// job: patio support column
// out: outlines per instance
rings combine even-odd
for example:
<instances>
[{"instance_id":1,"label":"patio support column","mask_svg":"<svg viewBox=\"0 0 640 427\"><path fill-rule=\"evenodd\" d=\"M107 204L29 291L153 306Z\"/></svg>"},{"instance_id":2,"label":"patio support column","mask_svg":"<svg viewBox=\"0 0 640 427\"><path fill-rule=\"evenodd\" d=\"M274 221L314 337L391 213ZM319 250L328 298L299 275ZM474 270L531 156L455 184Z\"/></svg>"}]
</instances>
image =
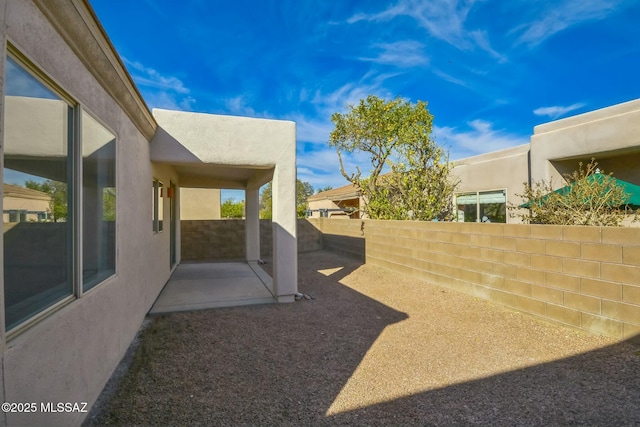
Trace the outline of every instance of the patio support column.
<instances>
[{"instance_id":1,"label":"patio support column","mask_svg":"<svg viewBox=\"0 0 640 427\"><path fill-rule=\"evenodd\" d=\"M259 212L259 189L247 189L245 192L245 216L246 252L246 257L247 261L256 261L260 259L260 235Z\"/></svg>"},{"instance_id":2,"label":"patio support column","mask_svg":"<svg viewBox=\"0 0 640 427\"><path fill-rule=\"evenodd\" d=\"M297 251L296 228L296 169L294 161L276 165L272 182L273 244L273 252L274 292L278 302L294 302L294 297L298 290L297 285Z\"/></svg>"}]
</instances>

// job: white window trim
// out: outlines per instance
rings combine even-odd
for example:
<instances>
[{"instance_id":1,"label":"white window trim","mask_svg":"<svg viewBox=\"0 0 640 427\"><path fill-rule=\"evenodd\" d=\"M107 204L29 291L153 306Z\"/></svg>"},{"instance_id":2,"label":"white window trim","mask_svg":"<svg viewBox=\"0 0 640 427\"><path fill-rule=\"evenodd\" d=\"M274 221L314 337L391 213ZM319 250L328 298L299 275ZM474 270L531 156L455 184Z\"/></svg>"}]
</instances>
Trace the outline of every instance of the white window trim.
<instances>
[{"instance_id":1,"label":"white window trim","mask_svg":"<svg viewBox=\"0 0 640 427\"><path fill-rule=\"evenodd\" d=\"M457 202L458 196L462 195L466 195L470 194L475 193L476 197L476 223L480 223L480 193L503 192L505 199L505 205L508 199L508 195L507 188L496 188L498 189L477 190L461 191L454 194L454 206L456 206L456 215L457 213L457 207L458 203ZM458 219L457 214L456 216L456 222L461 222Z\"/></svg>"}]
</instances>

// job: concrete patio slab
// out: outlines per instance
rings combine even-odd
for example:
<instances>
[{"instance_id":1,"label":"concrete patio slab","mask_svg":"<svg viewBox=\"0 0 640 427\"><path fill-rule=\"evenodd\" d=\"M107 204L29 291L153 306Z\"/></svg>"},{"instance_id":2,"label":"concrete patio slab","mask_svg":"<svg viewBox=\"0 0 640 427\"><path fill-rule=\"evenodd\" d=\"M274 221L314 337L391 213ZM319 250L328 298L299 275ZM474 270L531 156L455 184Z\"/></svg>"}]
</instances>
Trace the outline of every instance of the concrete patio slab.
<instances>
[{"instance_id":1,"label":"concrete patio slab","mask_svg":"<svg viewBox=\"0 0 640 427\"><path fill-rule=\"evenodd\" d=\"M227 263L185 263L178 266L151 309L149 314L155 314L184 311L257 304L274 303L271 278L254 262L229 262Z\"/></svg>"}]
</instances>

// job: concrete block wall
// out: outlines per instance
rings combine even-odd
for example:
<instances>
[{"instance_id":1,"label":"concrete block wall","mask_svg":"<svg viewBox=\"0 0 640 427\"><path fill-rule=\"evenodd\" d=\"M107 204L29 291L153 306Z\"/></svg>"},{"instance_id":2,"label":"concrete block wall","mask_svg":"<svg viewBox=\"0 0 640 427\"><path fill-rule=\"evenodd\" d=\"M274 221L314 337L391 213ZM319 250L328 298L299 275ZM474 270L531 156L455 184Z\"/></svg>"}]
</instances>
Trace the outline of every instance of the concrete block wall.
<instances>
[{"instance_id":1,"label":"concrete block wall","mask_svg":"<svg viewBox=\"0 0 640 427\"><path fill-rule=\"evenodd\" d=\"M228 220L181 220L181 251L183 261L193 261L235 259L242 259L246 258L245 249L245 221L240 219L230 219ZM320 231L306 220L300 218L297 223L297 236L298 252L307 252L322 249L322 235ZM260 220L260 238L261 256L272 256L272 220Z\"/></svg>"},{"instance_id":2,"label":"concrete block wall","mask_svg":"<svg viewBox=\"0 0 640 427\"><path fill-rule=\"evenodd\" d=\"M637 341L640 334L640 229L509 224L451 223L365 220L366 262L482 298L546 320L591 332L621 339L633 338ZM316 224L322 232L333 235L342 232L351 237L362 221L354 221L346 228L340 221L324 219Z\"/></svg>"},{"instance_id":3,"label":"concrete block wall","mask_svg":"<svg viewBox=\"0 0 640 427\"><path fill-rule=\"evenodd\" d=\"M231 219L227 220L180 220L181 234L181 255L183 261L226 259L244 259L246 255L245 252L245 220L238 220Z\"/></svg>"},{"instance_id":4,"label":"concrete block wall","mask_svg":"<svg viewBox=\"0 0 640 427\"><path fill-rule=\"evenodd\" d=\"M328 250L339 253L365 261L366 256L364 235L365 235L364 227L365 223L361 220L330 219L326 218L311 218L306 221L322 232L322 248Z\"/></svg>"},{"instance_id":5,"label":"concrete block wall","mask_svg":"<svg viewBox=\"0 0 640 427\"><path fill-rule=\"evenodd\" d=\"M297 237L298 251L299 253L315 251L323 249L323 235L317 227L309 221L305 219L297 219ZM269 223L269 229L271 229L270 222Z\"/></svg>"}]
</instances>

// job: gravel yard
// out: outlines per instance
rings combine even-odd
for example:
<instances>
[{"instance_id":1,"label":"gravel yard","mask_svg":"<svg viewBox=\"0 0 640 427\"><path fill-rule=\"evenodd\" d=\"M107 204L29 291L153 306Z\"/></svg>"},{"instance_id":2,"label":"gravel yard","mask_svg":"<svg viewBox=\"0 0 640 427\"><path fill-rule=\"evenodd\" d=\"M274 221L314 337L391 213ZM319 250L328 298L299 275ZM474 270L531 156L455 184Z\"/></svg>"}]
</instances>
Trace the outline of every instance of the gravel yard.
<instances>
[{"instance_id":1,"label":"gravel yard","mask_svg":"<svg viewBox=\"0 0 640 427\"><path fill-rule=\"evenodd\" d=\"M152 317L140 337L140 343L122 380L105 388L105 397L86 424L258 426L411 425L640 425L640 347L552 325L475 298L380 269L325 251L299 255L299 290L314 297L291 304L277 304L209 310Z\"/></svg>"}]
</instances>

